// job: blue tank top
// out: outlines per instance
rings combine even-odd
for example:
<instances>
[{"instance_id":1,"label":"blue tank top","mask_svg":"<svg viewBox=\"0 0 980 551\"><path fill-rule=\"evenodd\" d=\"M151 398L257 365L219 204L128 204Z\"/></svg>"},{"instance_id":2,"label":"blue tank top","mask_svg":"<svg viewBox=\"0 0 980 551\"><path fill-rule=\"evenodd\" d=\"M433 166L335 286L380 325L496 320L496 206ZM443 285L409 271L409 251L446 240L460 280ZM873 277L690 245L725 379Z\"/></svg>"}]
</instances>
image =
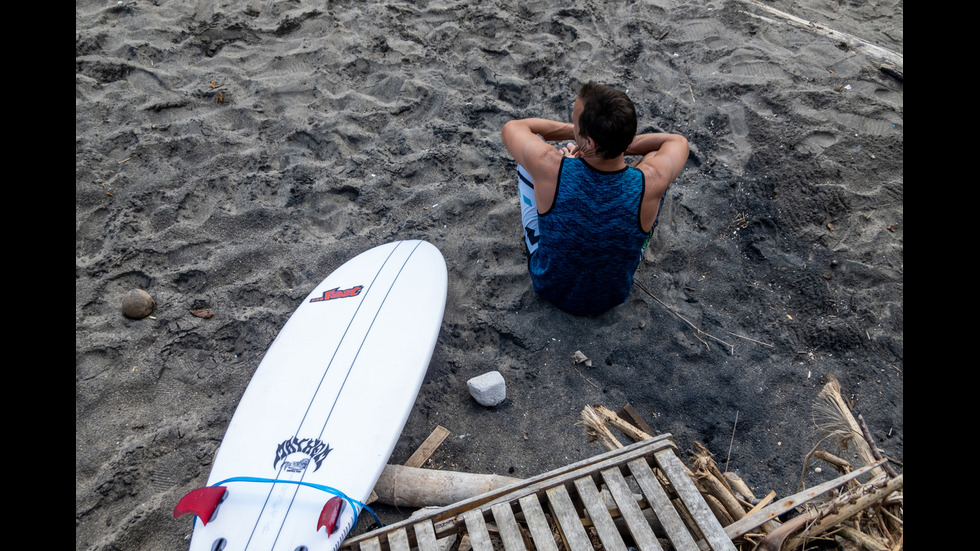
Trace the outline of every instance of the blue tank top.
<instances>
[{"instance_id":1,"label":"blue tank top","mask_svg":"<svg viewBox=\"0 0 980 551\"><path fill-rule=\"evenodd\" d=\"M539 214L539 241L537 250L529 258L530 275L536 292L560 308L576 315L588 315L600 313L624 302L628 298L634 275L651 232L643 232L640 211L644 190L644 175L637 169L630 166L615 172L603 172L590 167L583 159L563 158L561 166L553 206L545 213Z\"/></svg>"}]
</instances>

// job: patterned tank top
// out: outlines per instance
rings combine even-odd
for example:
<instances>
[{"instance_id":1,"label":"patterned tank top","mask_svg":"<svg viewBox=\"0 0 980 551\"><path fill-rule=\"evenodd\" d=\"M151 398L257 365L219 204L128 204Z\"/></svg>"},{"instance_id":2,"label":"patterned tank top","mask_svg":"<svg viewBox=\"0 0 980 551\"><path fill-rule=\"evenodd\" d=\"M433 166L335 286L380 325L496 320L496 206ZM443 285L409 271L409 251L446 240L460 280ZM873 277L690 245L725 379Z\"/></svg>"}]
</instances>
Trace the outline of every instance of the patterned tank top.
<instances>
[{"instance_id":1,"label":"patterned tank top","mask_svg":"<svg viewBox=\"0 0 980 551\"><path fill-rule=\"evenodd\" d=\"M594 169L581 159L564 158L561 165L553 205L546 213L539 214L539 241L537 249L528 261L535 292L560 308L576 315L598 314L628 299L634 275L651 232L643 232L640 211L644 190L644 175L632 166L611 173Z\"/></svg>"}]
</instances>

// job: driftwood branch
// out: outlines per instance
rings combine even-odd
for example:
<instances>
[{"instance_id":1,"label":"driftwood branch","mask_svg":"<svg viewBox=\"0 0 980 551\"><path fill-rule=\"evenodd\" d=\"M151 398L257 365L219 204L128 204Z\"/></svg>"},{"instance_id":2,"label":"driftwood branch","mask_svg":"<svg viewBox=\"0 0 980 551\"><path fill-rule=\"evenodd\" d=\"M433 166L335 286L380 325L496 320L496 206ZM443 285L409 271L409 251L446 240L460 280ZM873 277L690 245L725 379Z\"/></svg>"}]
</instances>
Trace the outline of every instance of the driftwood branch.
<instances>
[{"instance_id":1,"label":"driftwood branch","mask_svg":"<svg viewBox=\"0 0 980 551\"><path fill-rule=\"evenodd\" d=\"M848 480L848 489L828 504L809 510L785 523L759 543L758 550L765 551L775 549L796 550L809 539L825 536L833 531L843 531L842 536L860 543L865 549L888 549L876 536L893 543L895 538L889 533L888 523L892 522L892 529L899 531L898 540L902 539L901 519L895 516L885 508L897 499L900 502L903 476L895 472L876 445L865 420L859 414L856 419L842 395L839 382L830 374L829 380L818 395L814 408L814 422L823 433L822 438L804 460L804 471L811 457L817 457L831 464L840 472L848 472L852 468L848 461L829 452L816 449L828 441L835 441L840 449L852 446L859 461L872 468L873 480L863 485L853 479ZM852 526L844 525L845 521L857 516L870 507L877 507L882 514L874 515L875 522L864 526L859 522Z\"/></svg>"},{"instance_id":2,"label":"driftwood branch","mask_svg":"<svg viewBox=\"0 0 980 551\"><path fill-rule=\"evenodd\" d=\"M450 431L438 425L403 465L386 465L374 487L371 500L394 506L421 507L443 506L467 499L520 481L520 479L490 474L480 474L421 468L449 435Z\"/></svg>"},{"instance_id":3,"label":"driftwood branch","mask_svg":"<svg viewBox=\"0 0 980 551\"><path fill-rule=\"evenodd\" d=\"M843 524L847 520L874 506L879 505L891 494L902 490L904 481L902 474L894 478L881 477L857 489L846 492L832 502L817 509L818 513L816 521L807 527L803 533L786 542L785 551L791 551L798 548L809 539L826 534Z\"/></svg>"},{"instance_id":4,"label":"driftwood branch","mask_svg":"<svg viewBox=\"0 0 980 551\"><path fill-rule=\"evenodd\" d=\"M872 470L875 466L866 466L830 481L826 482L788 497L781 498L773 503L758 510L729 526L725 526L726 534L733 540L747 533L751 530L765 523L778 517L791 510L799 507L833 490L846 484L857 477L865 475Z\"/></svg>"},{"instance_id":5,"label":"driftwood branch","mask_svg":"<svg viewBox=\"0 0 980 551\"><path fill-rule=\"evenodd\" d=\"M727 471L722 474L731 488L741 500L748 502L754 505L756 505L758 501L749 487L739 476L732 472Z\"/></svg>"},{"instance_id":6,"label":"driftwood branch","mask_svg":"<svg viewBox=\"0 0 980 551\"><path fill-rule=\"evenodd\" d=\"M387 465L375 485L374 490L380 503L401 507L415 507L446 506L520 481L520 479L491 474L482 474L418 468L399 465Z\"/></svg>"},{"instance_id":7,"label":"driftwood branch","mask_svg":"<svg viewBox=\"0 0 980 551\"><path fill-rule=\"evenodd\" d=\"M859 545L861 549L872 551L890 551L888 547L883 544L875 538L851 526L842 526L837 532L838 535Z\"/></svg>"},{"instance_id":8,"label":"driftwood branch","mask_svg":"<svg viewBox=\"0 0 980 551\"><path fill-rule=\"evenodd\" d=\"M781 551L785 541L789 536L798 531L819 516L817 510L812 510L799 515L787 521L771 532L762 540L756 548L757 551Z\"/></svg>"},{"instance_id":9,"label":"driftwood branch","mask_svg":"<svg viewBox=\"0 0 980 551\"><path fill-rule=\"evenodd\" d=\"M776 9L757 0L740 0L746 5L754 7L770 16L774 16L791 25L799 28L808 30L818 35L840 42L846 43L855 49L880 61L882 65L897 73L896 78L900 79L903 71L903 54L881 47L861 38L829 28ZM744 12L756 17L763 17L749 12Z\"/></svg>"},{"instance_id":10,"label":"driftwood branch","mask_svg":"<svg viewBox=\"0 0 980 551\"><path fill-rule=\"evenodd\" d=\"M840 527L843 522L882 502L893 492L901 490L903 483L902 475L894 479L888 479L882 474L877 479L856 489L844 493L827 504L807 511L791 519L769 534L760 542L757 551L791 551L797 549L807 541L826 534ZM800 531L800 535L793 535Z\"/></svg>"},{"instance_id":11,"label":"driftwood branch","mask_svg":"<svg viewBox=\"0 0 980 551\"><path fill-rule=\"evenodd\" d=\"M847 473L851 471L852 467L849 462L835 455L823 450L818 450L813 453L813 456L818 458L832 465L839 473Z\"/></svg>"},{"instance_id":12,"label":"driftwood branch","mask_svg":"<svg viewBox=\"0 0 980 551\"><path fill-rule=\"evenodd\" d=\"M726 513L731 520L727 524L745 517L745 509L728 487L714 475L709 472L695 473L695 483L705 494L713 496L723 506Z\"/></svg>"},{"instance_id":13,"label":"driftwood branch","mask_svg":"<svg viewBox=\"0 0 980 551\"><path fill-rule=\"evenodd\" d=\"M867 443L874 458L878 460L884 459L883 455L877 446L862 415L859 414L857 418L859 424L863 435ZM898 476L898 474L890 464L886 462L882 466L885 471L890 477L894 478Z\"/></svg>"}]
</instances>

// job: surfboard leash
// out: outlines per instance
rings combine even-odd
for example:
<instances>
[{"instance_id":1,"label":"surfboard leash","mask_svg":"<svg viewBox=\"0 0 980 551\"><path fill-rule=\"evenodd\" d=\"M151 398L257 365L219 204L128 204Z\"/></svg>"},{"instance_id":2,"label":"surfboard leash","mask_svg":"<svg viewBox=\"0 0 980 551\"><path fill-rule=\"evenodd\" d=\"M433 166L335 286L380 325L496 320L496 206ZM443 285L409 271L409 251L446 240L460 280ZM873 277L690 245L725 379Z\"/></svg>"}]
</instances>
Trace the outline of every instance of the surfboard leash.
<instances>
[{"instance_id":1,"label":"surfboard leash","mask_svg":"<svg viewBox=\"0 0 980 551\"><path fill-rule=\"evenodd\" d=\"M353 525L356 526L358 515L357 506L369 512L379 526L384 526L373 510L365 504L348 496L339 490L328 486L302 481L253 477L232 477L211 485L214 486L220 486L230 482L245 482L268 483L274 484L279 483L291 484L309 487L340 497L351 504L354 514L354 521Z\"/></svg>"},{"instance_id":2,"label":"surfboard leash","mask_svg":"<svg viewBox=\"0 0 980 551\"><path fill-rule=\"evenodd\" d=\"M181 499L174 511L174 518L189 512L193 513L200 518L205 525L209 522L217 507L224 498L227 490L223 485L233 482L243 482L277 484L290 484L309 487L336 496L328 501L321 512L320 519L317 527L326 526L328 535L332 533L336 521L339 517L341 503L345 501L351 504L353 515L352 528L356 526L359 514L358 508L368 511L378 526L385 526L373 510L365 504L348 496L341 491L328 486L303 481L241 476L229 478L215 483L210 486L192 491Z\"/></svg>"}]
</instances>

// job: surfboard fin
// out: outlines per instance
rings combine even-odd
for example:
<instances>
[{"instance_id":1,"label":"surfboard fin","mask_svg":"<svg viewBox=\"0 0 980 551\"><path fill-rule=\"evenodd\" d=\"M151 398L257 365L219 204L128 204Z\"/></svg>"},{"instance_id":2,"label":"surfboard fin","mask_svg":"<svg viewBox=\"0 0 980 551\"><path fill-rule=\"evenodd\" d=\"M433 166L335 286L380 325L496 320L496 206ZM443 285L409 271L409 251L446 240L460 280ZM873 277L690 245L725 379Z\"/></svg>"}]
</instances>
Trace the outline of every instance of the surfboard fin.
<instances>
[{"instance_id":1,"label":"surfboard fin","mask_svg":"<svg viewBox=\"0 0 980 551\"><path fill-rule=\"evenodd\" d=\"M317 532L322 527L326 527L328 537L333 532L340 514L343 509L344 501L342 497L336 496L328 500L321 512L317 527Z\"/></svg>"},{"instance_id":2,"label":"surfboard fin","mask_svg":"<svg viewBox=\"0 0 980 551\"><path fill-rule=\"evenodd\" d=\"M187 513L192 513L202 520L205 526L212 518L218 506L224 498L227 492L227 488L223 486L209 486L193 490L180 499L174 510L174 519Z\"/></svg>"}]
</instances>

